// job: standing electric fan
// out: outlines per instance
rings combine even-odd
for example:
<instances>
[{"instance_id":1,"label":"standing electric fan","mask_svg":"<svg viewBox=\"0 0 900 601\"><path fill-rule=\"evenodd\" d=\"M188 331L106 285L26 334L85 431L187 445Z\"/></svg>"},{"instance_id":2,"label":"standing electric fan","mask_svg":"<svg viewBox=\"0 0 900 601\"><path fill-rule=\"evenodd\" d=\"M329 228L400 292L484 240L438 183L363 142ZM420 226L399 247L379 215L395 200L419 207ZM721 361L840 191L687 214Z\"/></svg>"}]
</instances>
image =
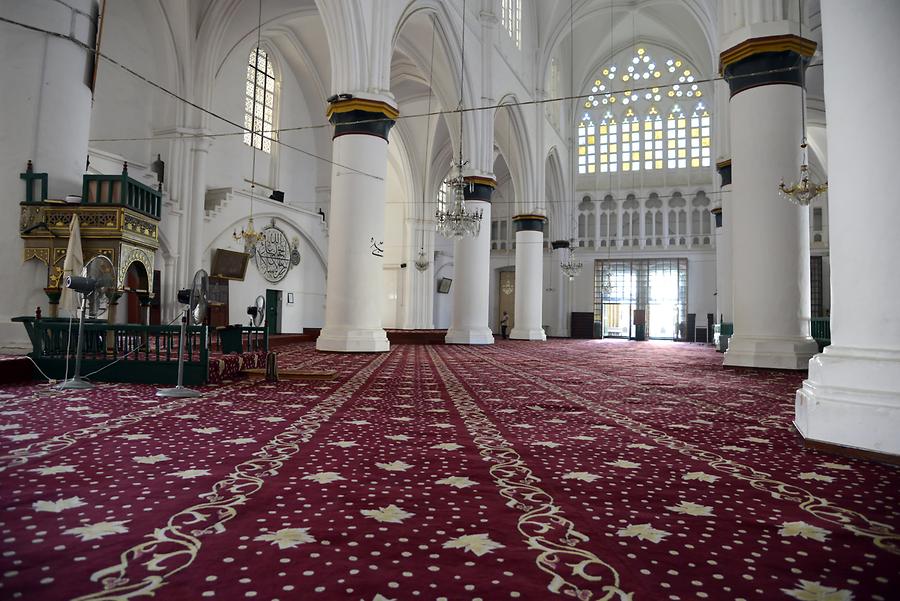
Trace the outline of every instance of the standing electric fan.
<instances>
[{"instance_id":1,"label":"standing electric fan","mask_svg":"<svg viewBox=\"0 0 900 601\"><path fill-rule=\"evenodd\" d=\"M201 325L205 317L207 308L208 276L207 272L201 269L195 273L191 289L180 290L177 295L178 302L184 305L179 339L177 383L176 387L172 388L159 389L156 394L160 397L177 398L200 397L201 393L197 391L183 386L184 351L186 331L188 325Z\"/></svg>"},{"instance_id":2,"label":"standing electric fan","mask_svg":"<svg viewBox=\"0 0 900 601\"><path fill-rule=\"evenodd\" d=\"M73 377L64 381L57 388L61 390L78 390L91 389L95 386L81 378L81 367L83 352L84 322L88 310L93 318L106 312L108 305L109 293L115 286L116 281L114 268L110 259L103 255L96 255L83 267L81 276L68 276L65 281L65 286L81 295L80 312L76 348L76 359Z\"/></svg>"},{"instance_id":3,"label":"standing electric fan","mask_svg":"<svg viewBox=\"0 0 900 601\"><path fill-rule=\"evenodd\" d=\"M250 327L259 327L262 323L265 317L265 298L260 294L256 299L254 305L249 306L247 309L247 313L250 317Z\"/></svg>"}]
</instances>

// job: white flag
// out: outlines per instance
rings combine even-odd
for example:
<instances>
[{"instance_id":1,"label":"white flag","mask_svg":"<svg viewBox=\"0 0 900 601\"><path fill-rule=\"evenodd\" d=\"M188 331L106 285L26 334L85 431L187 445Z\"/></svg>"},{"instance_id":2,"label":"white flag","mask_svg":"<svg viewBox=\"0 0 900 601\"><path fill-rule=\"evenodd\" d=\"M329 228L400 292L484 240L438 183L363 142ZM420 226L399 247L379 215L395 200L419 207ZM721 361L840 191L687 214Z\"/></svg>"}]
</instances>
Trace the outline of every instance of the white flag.
<instances>
[{"instance_id":1,"label":"white flag","mask_svg":"<svg viewBox=\"0 0 900 601\"><path fill-rule=\"evenodd\" d=\"M76 315L80 304L80 295L65 287L65 280L67 276L80 276L84 265L78 215L74 214L70 226L69 239L63 267L63 273L60 282L62 290L59 306L61 311L58 315L63 316L68 312Z\"/></svg>"}]
</instances>

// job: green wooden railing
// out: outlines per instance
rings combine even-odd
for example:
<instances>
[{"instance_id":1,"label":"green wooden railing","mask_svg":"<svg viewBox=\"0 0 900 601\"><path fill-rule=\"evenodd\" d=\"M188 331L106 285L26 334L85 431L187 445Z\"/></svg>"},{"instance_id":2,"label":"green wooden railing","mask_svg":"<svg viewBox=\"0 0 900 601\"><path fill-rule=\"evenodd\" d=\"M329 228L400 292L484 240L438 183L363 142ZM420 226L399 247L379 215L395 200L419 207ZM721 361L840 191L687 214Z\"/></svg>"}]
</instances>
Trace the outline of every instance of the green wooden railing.
<instances>
[{"instance_id":1,"label":"green wooden railing","mask_svg":"<svg viewBox=\"0 0 900 601\"><path fill-rule=\"evenodd\" d=\"M812 318L810 322L811 330L811 336L818 342L820 351L826 346L830 345L831 340L830 325L830 317L823 317L821 318Z\"/></svg>"},{"instance_id":2,"label":"green wooden railing","mask_svg":"<svg viewBox=\"0 0 900 601\"><path fill-rule=\"evenodd\" d=\"M160 219L161 203L161 193L156 190L128 177L127 171L119 175L83 175L82 204L117 205L126 207L158 220Z\"/></svg>"},{"instance_id":3,"label":"green wooden railing","mask_svg":"<svg viewBox=\"0 0 900 601\"><path fill-rule=\"evenodd\" d=\"M178 348L180 326L113 325L101 320L86 320L84 326L82 376L103 368L89 379L105 381L162 384L175 384L177 380ZM65 319L36 319L32 317L16 317L13 321L23 323L33 346L31 356L48 377L60 379L66 375L66 360L69 355L68 376L72 376L75 349L77 342L78 322ZM184 385L202 385L208 381L209 349L207 326L188 326L185 339Z\"/></svg>"},{"instance_id":4,"label":"green wooden railing","mask_svg":"<svg viewBox=\"0 0 900 601\"><path fill-rule=\"evenodd\" d=\"M211 337L211 350L227 354L233 352L242 353L268 351L269 345L269 337L268 328L235 325L216 328L216 336Z\"/></svg>"}]
</instances>

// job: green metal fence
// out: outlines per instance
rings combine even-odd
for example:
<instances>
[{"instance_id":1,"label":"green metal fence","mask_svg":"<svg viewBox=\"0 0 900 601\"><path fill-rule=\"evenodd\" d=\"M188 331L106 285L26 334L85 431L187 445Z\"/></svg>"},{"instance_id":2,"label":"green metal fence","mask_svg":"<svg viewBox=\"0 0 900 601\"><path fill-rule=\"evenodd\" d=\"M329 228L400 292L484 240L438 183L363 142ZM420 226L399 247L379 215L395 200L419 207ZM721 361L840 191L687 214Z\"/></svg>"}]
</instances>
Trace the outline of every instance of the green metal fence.
<instances>
[{"instance_id":1,"label":"green metal fence","mask_svg":"<svg viewBox=\"0 0 900 601\"><path fill-rule=\"evenodd\" d=\"M100 381L164 384L175 384L177 380L178 346L180 331L179 325L112 325L104 321L86 319L84 328L82 375L86 376L97 370L102 370L89 378ZM66 375L68 355L68 376L72 376L75 349L77 342L78 322L65 319L36 319L32 317L17 317L12 321L23 323L34 348L30 354L40 368L51 378L61 379ZM185 344L184 385L203 385L208 381L209 349L208 330L206 326L189 326L186 331Z\"/></svg>"},{"instance_id":2,"label":"green metal fence","mask_svg":"<svg viewBox=\"0 0 900 601\"><path fill-rule=\"evenodd\" d=\"M830 345L831 340L830 325L830 317L824 317L822 318L812 318L810 322L811 328L811 336L818 342L820 351L826 346Z\"/></svg>"}]
</instances>

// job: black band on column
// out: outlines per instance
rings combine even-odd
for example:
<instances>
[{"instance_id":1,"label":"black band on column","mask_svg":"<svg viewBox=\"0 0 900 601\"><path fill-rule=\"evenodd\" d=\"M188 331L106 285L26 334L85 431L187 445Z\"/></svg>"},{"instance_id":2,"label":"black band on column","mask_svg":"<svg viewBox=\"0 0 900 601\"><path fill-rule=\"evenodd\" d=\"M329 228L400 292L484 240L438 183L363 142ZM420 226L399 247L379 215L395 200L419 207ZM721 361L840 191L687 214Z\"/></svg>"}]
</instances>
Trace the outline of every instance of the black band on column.
<instances>
[{"instance_id":1,"label":"black band on column","mask_svg":"<svg viewBox=\"0 0 900 601\"><path fill-rule=\"evenodd\" d=\"M489 178L474 176L465 177L466 185L464 189L464 196L465 200L473 200L487 202L491 202L492 193L496 185L495 181Z\"/></svg>"},{"instance_id":2,"label":"black band on column","mask_svg":"<svg viewBox=\"0 0 900 601\"><path fill-rule=\"evenodd\" d=\"M371 135L379 137L387 141L389 132L394 124L399 112L388 104L378 101L352 98L348 100L341 100L331 103L328 112L329 121L334 125L333 139L343 135L353 134L360 135Z\"/></svg>"},{"instance_id":3,"label":"black band on column","mask_svg":"<svg viewBox=\"0 0 900 601\"><path fill-rule=\"evenodd\" d=\"M551 248L554 250L569 248L571 243L567 240L557 240L551 242Z\"/></svg>"},{"instance_id":4,"label":"black band on column","mask_svg":"<svg viewBox=\"0 0 900 601\"><path fill-rule=\"evenodd\" d=\"M721 187L731 185L732 179L732 168L731 159L716 163L716 168L721 180Z\"/></svg>"},{"instance_id":5,"label":"black band on column","mask_svg":"<svg viewBox=\"0 0 900 601\"><path fill-rule=\"evenodd\" d=\"M721 53L720 60L722 72L729 85L732 97L745 90L761 86L780 84L802 86L802 74L815 50L816 42L793 35L786 35L750 39Z\"/></svg>"},{"instance_id":6,"label":"black band on column","mask_svg":"<svg viewBox=\"0 0 900 601\"><path fill-rule=\"evenodd\" d=\"M525 231L530 231L543 232L546 219L544 216L532 214L524 214L522 215L514 216L513 220L516 232Z\"/></svg>"},{"instance_id":7,"label":"black band on column","mask_svg":"<svg viewBox=\"0 0 900 601\"><path fill-rule=\"evenodd\" d=\"M723 212L721 207L718 207L711 210L710 212L714 215L715 219L715 228L721 228L723 224Z\"/></svg>"}]
</instances>

